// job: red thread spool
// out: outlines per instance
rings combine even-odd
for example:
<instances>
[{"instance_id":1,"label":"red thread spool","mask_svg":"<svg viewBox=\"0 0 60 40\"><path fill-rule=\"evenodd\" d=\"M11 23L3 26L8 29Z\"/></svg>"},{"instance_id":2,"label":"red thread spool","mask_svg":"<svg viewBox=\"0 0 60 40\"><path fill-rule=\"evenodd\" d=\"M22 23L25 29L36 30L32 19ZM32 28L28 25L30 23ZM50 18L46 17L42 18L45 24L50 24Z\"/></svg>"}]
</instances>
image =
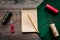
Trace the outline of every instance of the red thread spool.
<instances>
[{"instance_id":1,"label":"red thread spool","mask_svg":"<svg viewBox=\"0 0 60 40\"><path fill-rule=\"evenodd\" d=\"M14 33L14 24L13 23L9 26L11 26L11 33Z\"/></svg>"},{"instance_id":2,"label":"red thread spool","mask_svg":"<svg viewBox=\"0 0 60 40\"><path fill-rule=\"evenodd\" d=\"M59 10L48 4L47 3L45 7L52 12L56 14L58 14Z\"/></svg>"}]
</instances>

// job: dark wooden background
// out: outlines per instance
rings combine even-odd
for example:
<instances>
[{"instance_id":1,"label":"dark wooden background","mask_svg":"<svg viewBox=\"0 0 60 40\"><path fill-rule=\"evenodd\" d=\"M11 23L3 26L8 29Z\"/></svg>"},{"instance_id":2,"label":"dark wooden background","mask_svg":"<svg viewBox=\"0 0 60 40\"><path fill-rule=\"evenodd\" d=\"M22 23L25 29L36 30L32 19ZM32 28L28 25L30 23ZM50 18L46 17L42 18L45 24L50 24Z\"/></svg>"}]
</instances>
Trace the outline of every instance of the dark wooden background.
<instances>
[{"instance_id":1,"label":"dark wooden background","mask_svg":"<svg viewBox=\"0 0 60 40\"><path fill-rule=\"evenodd\" d=\"M1 3L1 0L0 1L0 40L40 40L40 38L37 33L22 33L21 30L21 9L26 8L30 8L30 9L32 8L36 8L38 4L39 5L43 0L34 0L36 1L32 0L30 0L34 2L28 2L30 1L26 2L23 0L24 1L20 0L22 2L16 3L18 4L12 3ZM10 23L11 19L7 24L8 25L2 25L1 22L5 14L8 10L12 12L13 13L13 17L12 15L13 19L14 27L15 33L13 35L10 31ZM5 0L3 0L3 1L4 1Z\"/></svg>"},{"instance_id":2,"label":"dark wooden background","mask_svg":"<svg viewBox=\"0 0 60 40\"><path fill-rule=\"evenodd\" d=\"M13 19L14 27L15 33L13 35L10 31L10 23L11 19L7 24L8 25L2 25L1 22L2 19L7 11L7 10L0 10L0 40L40 40L40 39L37 33L22 33L21 30L21 11L19 10L8 10L10 11L13 13L13 17L12 15Z\"/></svg>"}]
</instances>

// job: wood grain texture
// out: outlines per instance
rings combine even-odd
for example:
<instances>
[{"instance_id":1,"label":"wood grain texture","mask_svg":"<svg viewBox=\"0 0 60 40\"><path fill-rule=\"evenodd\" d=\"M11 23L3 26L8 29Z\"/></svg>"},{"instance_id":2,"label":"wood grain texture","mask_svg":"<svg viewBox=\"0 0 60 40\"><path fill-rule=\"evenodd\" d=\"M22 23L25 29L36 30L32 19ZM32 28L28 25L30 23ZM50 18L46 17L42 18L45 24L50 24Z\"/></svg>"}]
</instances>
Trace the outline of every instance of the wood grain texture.
<instances>
[{"instance_id":1,"label":"wood grain texture","mask_svg":"<svg viewBox=\"0 0 60 40\"><path fill-rule=\"evenodd\" d=\"M11 11L13 14L12 18L13 16L13 21L15 26L14 27L15 32L16 33L12 34L11 35L10 28L9 24L10 26L10 20L9 23L7 25L3 25L2 26L1 21L7 10L0 10L0 40L40 40L39 36L35 33L25 33L25 34L21 32L21 11L19 10L8 10Z\"/></svg>"},{"instance_id":2,"label":"wood grain texture","mask_svg":"<svg viewBox=\"0 0 60 40\"><path fill-rule=\"evenodd\" d=\"M19 2L15 4L16 3L10 3L4 2L6 3L1 3L1 1L6 1L8 0L0 0L0 40L40 40L39 36L35 33L25 33L27 34L21 33L21 19L20 21L21 17L21 10L20 12L21 8L31 8L29 9L34 8L36 8L38 4L39 5L43 0L32 0L32 2L29 0L24 1L18 0ZM13 13L13 17L15 28L14 26L15 30L15 33L13 34L11 34L9 24L10 26L10 20L9 23L6 25L1 25L1 21L7 10L14 12ZM12 0L10 0L7 1L11 1ZM27 2L26 3L26 1L27 1ZM18 17L18 15L19 15L19 16Z\"/></svg>"}]
</instances>

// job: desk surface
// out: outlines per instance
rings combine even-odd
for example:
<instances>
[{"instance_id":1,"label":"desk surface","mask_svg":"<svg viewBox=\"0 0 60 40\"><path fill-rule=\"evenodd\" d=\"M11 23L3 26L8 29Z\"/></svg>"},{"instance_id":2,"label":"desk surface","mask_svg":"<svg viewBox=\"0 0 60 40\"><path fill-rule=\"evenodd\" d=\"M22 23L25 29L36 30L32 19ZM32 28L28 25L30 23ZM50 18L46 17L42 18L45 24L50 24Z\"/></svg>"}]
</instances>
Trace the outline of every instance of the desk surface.
<instances>
[{"instance_id":1,"label":"desk surface","mask_svg":"<svg viewBox=\"0 0 60 40\"><path fill-rule=\"evenodd\" d=\"M13 3L14 4L8 3L9 4L5 3L1 4L1 0L0 3L0 40L40 40L40 36L39 38L38 34L34 33L27 33L23 34L21 31L21 19L20 21L21 17L21 13L20 9L22 8L36 8L37 6L35 5L39 5L43 0L32 0L34 2L30 2L30 0L28 1L27 2L27 3L23 1L22 2L22 3L15 4ZM16 33L12 34L10 32L10 25L9 27L10 23L10 21L7 25L3 26L5 25L1 25L1 21L3 17L7 10L14 12L13 13L13 17L15 28L14 26L15 32ZM20 0L20 1L21 1L22 0ZM27 6L28 6L29 7L27 7ZM12 9L13 9L13 10L12 11Z\"/></svg>"},{"instance_id":2,"label":"desk surface","mask_svg":"<svg viewBox=\"0 0 60 40\"><path fill-rule=\"evenodd\" d=\"M21 11L19 10L8 10L11 11L13 14L12 18L13 16L13 20L15 27L14 25L15 32L16 33L12 34L11 35L10 28L9 24L10 26L10 20L9 23L7 25L3 25L2 26L1 21L7 10L0 10L0 40L40 40L40 39L37 33L25 33L25 34L21 32L21 19L20 21L21 17Z\"/></svg>"}]
</instances>

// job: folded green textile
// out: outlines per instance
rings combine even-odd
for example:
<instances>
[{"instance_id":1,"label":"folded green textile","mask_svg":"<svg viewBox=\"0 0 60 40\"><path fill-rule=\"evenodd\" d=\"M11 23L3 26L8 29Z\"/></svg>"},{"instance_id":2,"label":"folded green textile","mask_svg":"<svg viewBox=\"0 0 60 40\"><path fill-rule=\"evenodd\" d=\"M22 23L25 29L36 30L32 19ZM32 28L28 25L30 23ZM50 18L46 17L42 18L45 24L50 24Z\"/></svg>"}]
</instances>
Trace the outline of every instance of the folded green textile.
<instances>
[{"instance_id":1,"label":"folded green textile","mask_svg":"<svg viewBox=\"0 0 60 40\"><path fill-rule=\"evenodd\" d=\"M55 23L57 29L60 35L60 12L56 15L53 13L47 10L45 7L46 4L49 4L54 7L58 9L59 11L60 9L60 0L45 0L41 3L43 4L40 4L37 8L38 12L37 10L38 14L37 12L38 16L38 26L39 34L38 34L41 38L43 40L60 40L60 36L55 38L54 38L50 29L50 26L48 26L52 23Z\"/></svg>"}]
</instances>

